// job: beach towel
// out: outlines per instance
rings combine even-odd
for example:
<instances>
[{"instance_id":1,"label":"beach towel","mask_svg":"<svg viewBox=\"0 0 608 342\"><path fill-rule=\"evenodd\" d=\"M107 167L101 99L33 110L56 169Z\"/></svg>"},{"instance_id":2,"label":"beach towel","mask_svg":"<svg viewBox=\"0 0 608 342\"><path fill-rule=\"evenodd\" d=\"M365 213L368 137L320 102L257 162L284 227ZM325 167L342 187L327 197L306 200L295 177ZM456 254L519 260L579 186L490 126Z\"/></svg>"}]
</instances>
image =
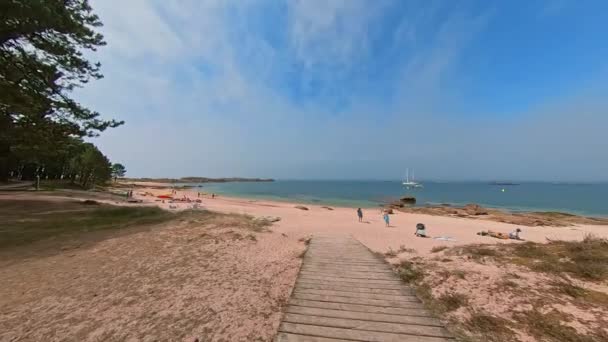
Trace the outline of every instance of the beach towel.
<instances>
[{"instance_id":1,"label":"beach towel","mask_svg":"<svg viewBox=\"0 0 608 342\"><path fill-rule=\"evenodd\" d=\"M436 240L445 241L453 241L451 242L458 241L452 237L446 236L439 236L441 237L437 237L433 238Z\"/></svg>"}]
</instances>

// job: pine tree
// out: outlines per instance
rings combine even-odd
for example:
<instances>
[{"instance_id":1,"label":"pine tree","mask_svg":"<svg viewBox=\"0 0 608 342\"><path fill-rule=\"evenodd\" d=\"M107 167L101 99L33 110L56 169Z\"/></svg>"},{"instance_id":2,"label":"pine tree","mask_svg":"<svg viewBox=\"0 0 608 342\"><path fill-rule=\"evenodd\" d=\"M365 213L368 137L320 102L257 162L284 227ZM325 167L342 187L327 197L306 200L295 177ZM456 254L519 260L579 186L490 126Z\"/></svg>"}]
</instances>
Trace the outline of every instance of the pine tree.
<instances>
[{"instance_id":1,"label":"pine tree","mask_svg":"<svg viewBox=\"0 0 608 342\"><path fill-rule=\"evenodd\" d=\"M101 34L94 30L102 25L98 16L94 14L87 0L5 0L0 2L0 181L6 179L10 170L18 161L18 156L14 153L17 143L23 140L20 134L26 132L31 136L45 136L44 129L54 125L64 133L64 137L94 136L105 129L123 124L118 121L100 119L98 113L83 106L70 97L72 90L93 80L102 78L99 63L92 63L84 57L84 50L94 51L105 43Z\"/></svg>"}]
</instances>

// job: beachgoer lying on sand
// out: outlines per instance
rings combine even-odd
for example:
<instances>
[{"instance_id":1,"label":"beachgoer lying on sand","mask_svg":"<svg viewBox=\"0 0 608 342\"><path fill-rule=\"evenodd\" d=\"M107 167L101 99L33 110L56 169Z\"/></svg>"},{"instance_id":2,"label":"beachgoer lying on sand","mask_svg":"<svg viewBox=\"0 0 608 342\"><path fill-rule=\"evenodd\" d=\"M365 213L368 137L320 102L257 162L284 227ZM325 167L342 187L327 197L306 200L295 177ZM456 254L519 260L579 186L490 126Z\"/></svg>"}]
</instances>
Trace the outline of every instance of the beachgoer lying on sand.
<instances>
[{"instance_id":1,"label":"beachgoer lying on sand","mask_svg":"<svg viewBox=\"0 0 608 342\"><path fill-rule=\"evenodd\" d=\"M509 239L509 237L507 234L499 232L496 232L489 230L487 232L485 231L478 232L477 235L485 236L487 235L495 238L502 239Z\"/></svg>"},{"instance_id":2,"label":"beachgoer lying on sand","mask_svg":"<svg viewBox=\"0 0 608 342\"><path fill-rule=\"evenodd\" d=\"M427 237L426 232L425 225L421 223L418 223L416 226L416 228L415 235L419 237Z\"/></svg>"},{"instance_id":3,"label":"beachgoer lying on sand","mask_svg":"<svg viewBox=\"0 0 608 342\"><path fill-rule=\"evenodd\" d=\"M523 231L519 228L516 229L516 230L509 233L509 238L511 239L520 240L524 240L518 235Z\"/></svg>"}]
</instances>

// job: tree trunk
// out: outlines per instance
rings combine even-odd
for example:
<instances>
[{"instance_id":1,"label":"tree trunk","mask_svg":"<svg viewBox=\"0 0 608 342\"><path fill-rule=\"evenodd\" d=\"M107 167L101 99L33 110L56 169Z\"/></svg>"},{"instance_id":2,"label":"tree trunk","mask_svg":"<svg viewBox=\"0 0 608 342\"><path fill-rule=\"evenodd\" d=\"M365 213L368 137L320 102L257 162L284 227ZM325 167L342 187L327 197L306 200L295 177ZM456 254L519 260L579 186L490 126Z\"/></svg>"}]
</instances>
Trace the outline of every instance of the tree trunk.
<instances>
[{"instance_id":1,"label":"tree trunk","mask_svg":"<svg viewBox=\"0 0 608 342\"><path fill-rule=\"evenodd\" d=\"M5 115L0 115L0 182L4 182L8 180L11 169L11 147L9 135L10 131L12 125L9 117Z\"/></svg>"},{"instance_id":2,"label":"tree trunk","mask_svg":"<svg viewBox=\"0 0 608 342\"><path fill-rule=\"evenodd\" d=\"M4 182L8 181L10 170L10 145L7 140L6 142L0 140L0 182Z\"/></svg>"}]
</instances>

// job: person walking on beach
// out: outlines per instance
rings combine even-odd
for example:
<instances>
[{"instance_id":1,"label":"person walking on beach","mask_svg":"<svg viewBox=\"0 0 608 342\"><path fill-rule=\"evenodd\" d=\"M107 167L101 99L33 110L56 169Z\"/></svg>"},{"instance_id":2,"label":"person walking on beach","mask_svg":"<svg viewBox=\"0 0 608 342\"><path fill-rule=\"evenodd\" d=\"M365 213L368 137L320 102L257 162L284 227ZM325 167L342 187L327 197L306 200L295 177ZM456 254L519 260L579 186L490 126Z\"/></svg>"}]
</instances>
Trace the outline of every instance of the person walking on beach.
<instances>
[{"instance_id":1,"label":"person walking on beach","mask_svg":"<svg viewBox=\"0 0 608 342\"><path fill-rule=\"evenodd\" d=\"M389 216L388 211L384 211L383 218L385 222L385 226L388 227L390 226L390 222L389 224L390 219Z\"/></svg>"},{"instance_id":2,"label":"person walking on beach","mask_svg":"<svg viewBox=\"0 0 608 342\"><path fill-rule=\"evenodd\" d=\"M357 210L358 221L361 222L362 222L363 216L362 210L363 209L359 208Z\"/></svg>"}]
</instances>

